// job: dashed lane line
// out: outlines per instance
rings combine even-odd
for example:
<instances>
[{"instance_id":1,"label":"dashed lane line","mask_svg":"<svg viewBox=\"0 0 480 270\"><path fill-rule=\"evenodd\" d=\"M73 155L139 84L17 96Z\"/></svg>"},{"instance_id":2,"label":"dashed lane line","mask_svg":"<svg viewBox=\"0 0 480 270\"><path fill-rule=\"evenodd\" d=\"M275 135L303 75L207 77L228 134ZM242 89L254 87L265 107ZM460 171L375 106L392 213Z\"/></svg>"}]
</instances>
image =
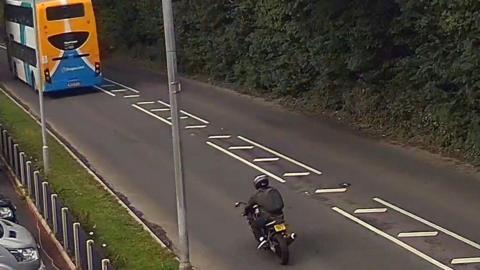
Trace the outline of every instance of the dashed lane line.
<instances>
[{"instance_id":1,"label":"dashed lane line","mask_svg":"<svg viewBox=\"0 0 480 270\"><path fill-rule=\"evenodd\" d=\"M293 177L306 176L310 175L310 172L292 172L288 173L284 173L283 176L286 177Z\"/></svg>"},{"instance_id":2,"label":"dashed lane line","mask_svg":"<svg viewBox=\"0 0 480 270\"><path fill-rule=\"evenodd\" d=\"M132 104L132 108L133 107L153 117L169 125L173 125L169 121L151 112L135 104Z\"/></svg>"},{"instance_id":3,"label":"dashed lane line","mask_svg":"<svg viewBox=\"0 0 480 270\"><path fill-rule=\"evenodd\" d=\"M276 151L264 146L245 137L241 136L237 136L239 139L249 143L258 147L277 156L289 161L314 173L322 176L322 172L302 163L284 155Z\"/></svg>"},{"instance_id":4,"label":"dashed lane line","mask_svg":"<svg viewBox=\"0 0 480 270\"><path fill-rule=\"evenodd\" d=\"M467 264L480 263L480 257L473 257L469 258L457 258L452 260L451 263L451 264L455 265L462 264Z\"/></svg>"},{"instance_id":5,"label":"dashed lane line","mask_svg":"<svg viewBox=\"0 0 480 270\"><path fill-rule=\"evenodd\" d=\"M232 137L231 135L212 135L207 138L211 139L228 139Z\"/></svg>"},{"instance_id":6,"label":"dashed lane line","mask_svg":"<svg viewBox=\"0 0 480 270\"><path fill-rule=\"evenodd\" d=\"M256 158L252 161L255 162L273 162L278 161L281 159L277 157L272 157L270 158Z\"/></svg>"},{"instance_id":7,"label":"dashed lane line","mask_svg":"<svg viewBox=\"0 0 480 270\"><path fill-rule=\"evenodd\" d=\"M333 207L332 210L369 230L373 232L378 235L383 237L397 245L409 251L419 257L443 270L453 270L453 269L429 256L424 253L405 243L390 235L371 225L352 215L341 209L337 207Z\"/></svg>"},{"instance_id":8,"label":"dashed lane line","mask_svg":"<svg viewBox=\"0 0 480 270\"><path fill-rule=\"evenodd\" d=\"M267 175L281 183L285 183L286 181L280 177L256 165L250 162L231 152L211 142L207 141L206 143L210 146L223 153L231 157L260 172Z\"/></svg>"},{"instance_id":9,"label":"dashed lane line","mask_svg":"<svg viewBox=\"0 0 480 270\"><path fill-rule=\"evenodd\" d=\"M405 232L399 233L397 237L400 238L404 238L421 237L433 237L438 236L438 231L432 231L428 232Z\"/></svg>"},{"instance_id":10,"label":"dashed lane line","mask_svg":"<svg viewBox=\"0 0 480 270\"><path fill-rule=\"evenodd\" d=\"M104 79L105 81L118 85L133 92L138 94L139 93L141 92L135 89L118 82L116 82L116 81L105 78Z\"/></svg>"},{"instance_id":11,"label":"dashed lane line","mask_svg":"<svg viewBox=\"0 0 480 270\"><path fill-rule=\"evenodd\" d=\"M480 249L480 244L466 238L435 224L420 217L401 208L386 201L379 198L374 198L375 201L385 206L405 215L437 230L450 236L460 241L477 249Z\"/></svg>"},{"instance_id":12,"label":"dashed lane line","mask_svg":"<svg viewBox=\"0 0 480 270\"><path fill-rule=\"evenodd\" d=\"M254 149L254 146L231 146L227 149L232 150L249 150Z\"/></svg>"},{"instance_id":13,"label":"dashed lane line","mask_svg":"<svg viewBox=\"0 0 480 270\"><path fill-rule=\"evenodd\" d=\"M383 213L387 212L388 209L386 208L365 208L361 209L357 209L353 212L356 214L361 214L378 213Z\"/></svg>"},{"instance_id":14,"label":"dashed lane line","mask_svg":"<svg viewBox=\"0 0 480 270\"><path fill-rule=\"evenodd\" d=\"M324 189L319 189L315 190L315 194L319 194L332 193L343 193L347 191L347 188L326 188Z\"/></svg>"},{"instance_id":15,"label":"dashed lane line","mask_svg":"<svg viewBox=\"0 0 480 270\"><path fill-rule=\"evenodd\" d=\"M103 92L106 94L107 94L109 95L114 97L117 96L109 91L103 89L103 88L96 86L94 86L94 88Z\"/></svg>"}]
</instances>

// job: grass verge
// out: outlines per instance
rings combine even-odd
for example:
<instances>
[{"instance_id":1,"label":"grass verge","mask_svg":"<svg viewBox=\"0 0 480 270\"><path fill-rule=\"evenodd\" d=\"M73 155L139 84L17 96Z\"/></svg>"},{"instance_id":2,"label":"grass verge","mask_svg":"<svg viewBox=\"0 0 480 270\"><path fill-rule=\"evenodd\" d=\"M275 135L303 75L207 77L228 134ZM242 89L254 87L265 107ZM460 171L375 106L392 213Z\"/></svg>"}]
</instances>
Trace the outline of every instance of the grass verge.
<instances>
[{"instance_id":1,"label":"grass verge","mask_svg":"<svg viewBox=\"0 0 480 270\"><path fill-rule=\"evenodd\" d=\"M160 246L129 214L116 200L113 196L104 189L55 139L50 136L48 141L49 145L51 164L51 171L47 179L54 189L72 212L74 216L78 218L84 228L95 232L95 239L97 243L105 243L108 254L112 260L116 269L141 270L169 270L178 269L178 264L173 255L169 250ZM39 125L27 114L13 102L2 92L0 92L0 123L5 126L20 145L22 150L32 156L38 168L42 167L41 131Z\"/></svg>"}]
</instances>

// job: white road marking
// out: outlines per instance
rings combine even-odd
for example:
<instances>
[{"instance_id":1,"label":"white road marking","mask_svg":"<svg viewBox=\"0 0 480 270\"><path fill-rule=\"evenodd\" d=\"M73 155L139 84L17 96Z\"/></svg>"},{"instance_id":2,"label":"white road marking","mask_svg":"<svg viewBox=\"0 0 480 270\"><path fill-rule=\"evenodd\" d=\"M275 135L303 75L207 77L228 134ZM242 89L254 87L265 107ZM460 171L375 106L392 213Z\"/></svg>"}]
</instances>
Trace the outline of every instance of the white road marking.
<instances>
[{"instance_id":1,"label":"white road marking","mask_svg":"<svg viewBox=\"0 0 480 270\"><path fill-rule=\"evenodd\" d=\"M110 92L118 93L122 92L126 92L128 90L126 89L113 89L115 90L110 90Z\"/></svg>"},{"instance_id":2,"label":"white road marking","mask_svg":"<svg viewBox=\"0 0 480 270\"><path fill-rule=\"evenodd\" d=\"M233 158L234 158L243 163L253 168L262 173L267 175L281 183L285 183L286 182L285 180L266 170L236 155L231 152L226 150L219 146L211 142L205 142L210 146L228 155Z\"/></svg>"},{"instance_id":3,"label":"white road marking","mask_svg":"<svg viewBox=\"0 0 480 270\"><path fill-rule=\"evenodd\" d=\"M294 172L290 173L284 173L283 176L286 177L293 177L306 176L310 175L310 172Z\"/></svg>"},{"instance_id":4,"label":"white road marking","mask_svg":"<svg viewBox=\"0 0 480 270\"><path fill-rule=\"evenodd\" d=\"M119 85L124 88L129 90L135 93L139 93L141 92L137 90L127 86L118 82L105 78L104 79L104 80L109 82L112 83Z\"/></svg>"},{"instance_id":5,"label":"white road marking","mask_svg":"<svg viewBox=\"0 0 480 270\"><path fill-rule=\"evenodd\" d=\"M384 205L396 211L405 215L422 223L450 236L471 246L477 249L480 249L480 244L466 238L448 230L433 223L426 220L398 207L379 198L374 198L375 201Z\"/></svg>"},{"instance_id":6,"label":"white road marking","mask_svg":"<svg viewBox=\"0 0 480 270\"><path fill-rule=\"evenodd\" d=\"M125 96L123 97L128 99L129 98L137 98L141 96L139 95L127 95Z\"/></svg>"},{"instance_id":7,"label":"white road marking","mask_svg":"<svg viewBox=\"0 0 480 270\"><path fill-rule=\"evenodd\" d=\"M116 95L112 93L109 91L107 91L100 87L96 86L93 87L111 96L115 97Z\"/></svg>"},{"instance_id":8,"label":"white road marking","mask_svg":"<svg viewBox=\"0 0 480 270\"><path fill-rule=\"evenodd\" d=\"M140 105L144 105L155 104L155 102L153 101L146 101L142 102L138 102L135 104Z\"/></svg>"},{"instance_id":9,"label":"white road marking","mask_svg":"<svg viewBox=\"0 0 480 270\"><path fill-rule=\"evenodd\" d=\"M232 137L231 135L213 135L208 137L210 138L208 139L228 139Z\"/></svg>"},{"instance_id":10,"label":"white road marking","mask_svg":"<svg viewBox=\"0 0 480 270\"><path fill-rule=\"evenodd\" d=\"M149 111L135 104L132 104L133 107L153 117L169 125L173 125L169 121L153 113L152 113Z\"/></svg>"},{"instance_id":11,"label":"white road marking","mask_svg":"<svg viewBox=\"0 0 480 270\"><path fill-rule=\"evenodd\" d=\"M347 188L328 188L326 189L319 189L315 190L316 195L317 194L332 193L343 193L347 191Z\"/></svg>"},{"instance_id":12,"label":"white road marking","mask_svg":"<svg viewBox=\"0 0 480 270\"><path fill-rule=\"evenodd\" d=\"M181 116L180 119L183 120L190 118L187 116ZM171 116L166 119L171 120Z\"/></svg>"},{"instance_id":13,"label":"white road marking","mask_svg":"<svg viewBox=\"0 0 480 270\"><path fill-rule=\"evenodd\" d=\"M205 124L209 124L211 123L199 117L187 112L183 110L180 110L180 112L199 121Z\"/></svg>"},{"instance_id":14,"label":"white road marking","mask_svg":"<svg viewBox=\"0 0 480 270\"><path fill-rule=\"evenodd\" d=\"M429 232L405 232L399 233L397 237L400 238L420 237L434 237L438 235L438 231L431 231Z\"/></svg>"},{"instance_id":15,"label":"white road marking","mask_svg":"<svg viewBox=\"0 0 480 270\"><path fill-rule=\"evenodd\" d=\"M310 171L319 175L323 174L322 173L322 172L315 169L309 166L295 160L280 153L273 150L258 143L246 138L242 136L238 136L238 138L244 141L254 145L262 149L280 157L293 163Z\"/></svg>"},{"instance_id":16,"label":"white road marking","mask_svg":"<svg viewBox=\"0 0 480 270\"><path fill-rule=\"evenodd\" d=\"M0 44L0 48L5 50L8 48L2 44Z\"/></svg>"},{"instance_id":17,"label":"white road marking","mask_svg":"<svg viewBox=\"0 0 480 270\"><path fill-rule=\"evenodd\" d=\"M186 126L185 129L200 129L208 127L205 125L192 125L190 126Z\"/></svg>"},{"instance_id":18,"label":"white road marking","mask_svg":"<svg viewBox=\"0 0 480 270\"><path fill-rule=\"evenodd\" d=\"M378 235L383 237L401 247L407 250L443 270L454 270L429 256L414 248L405 243L386 233L371 225L352 215L337 207L333 207L332 210L347 218L356 223L377 234Z\"/></svg>"},{"instance_id":19,"label":"white road marking","mask_svg":"<svg viewBox=\"0 0 480 270\"><path fill-rule=\"evenodd\" d=\"M201 122L208 125L210 122L201 118L190 113L186 111L182 110L179 111L184 114ZM157 102L165 106L170 108L170 104L167 103L161 100L158 100Z\"/></svg>"},{"instance_id":20,"label":"white road marking","mask_svg":"<svg viewBox=\"0 0 480 270\"><path fill-rule=\"evenodd\" d=\"M480 263L480 257L474 257L470 258L461 258L453 259L451 262L451 264L455 265L460 264L465 264Z\"/></svg>"},{"instance_id":21,"label":"white road marking","mask_svg":"<svg viewBox=\"0 0 480 270\"><path fill-rule=\"evenodd\" d=\"M280 159L276 157L272 157L274 158L256 158L252 161L255 162L270 162L279 161Z\"/></svg>"},{"instance_id":22,"label":"white road marking","mask_svg":"<svg viewBox=\"0 0 480 270\"><path fill-rule=\"evenodd\" d=\"M117 85L111 84L102 84L101 87L112 87Z\"/></svg>"},{"instance_id":23,"label":"white road marking","mask_svg":"<svg viewBox=\"0 0 480 270\"><path fill-rule=\"evenodd\" d=\"M155 108L157 109L152 109L149 111L153 112L157 112L170 111L170 109L168 108Z\"/></svg>"},{"instance_id":24,"label":"white road marking","mask_svg":"<svg viewBox=\"0 0 480 270\"><path fill-rule=\"evenodd\" d=\"M353 212L356 214L360 214L375 213L383 213L387 212L387 208L366 208L364 209L357 209Z\"/></svg>"},{"instance_id":25,"label":"white road marking","mask_svg":"<svg viewBox=\"0 0 480 270\"><path fill-rule=\"evenodd\" d=\"M254 146L231 146L227 149L232 150L249 150L254 149Z\"/></svg>"}]
</instances>

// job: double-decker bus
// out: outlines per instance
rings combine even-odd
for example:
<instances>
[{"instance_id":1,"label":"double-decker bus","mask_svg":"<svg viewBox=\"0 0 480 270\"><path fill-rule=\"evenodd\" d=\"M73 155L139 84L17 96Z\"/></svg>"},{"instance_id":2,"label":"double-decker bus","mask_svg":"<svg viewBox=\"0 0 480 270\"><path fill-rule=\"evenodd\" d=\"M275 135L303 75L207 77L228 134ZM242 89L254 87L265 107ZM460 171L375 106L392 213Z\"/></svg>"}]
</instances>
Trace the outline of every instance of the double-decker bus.
<instances>
[{"instance_id":1,"label":"double-decker bus","mask_svg":"<svg viewBox=\"0 0 480 270\"><path fill-rule=\"evenodd\" d=\"M32 89L48 92L60 91L75 88L93 86L102 82L101 74L100 57L95 17L91 0L6 0L4 13L6 33L6 40L8 60L12 74L32 87Z\"/></svg>"}]
</instances>

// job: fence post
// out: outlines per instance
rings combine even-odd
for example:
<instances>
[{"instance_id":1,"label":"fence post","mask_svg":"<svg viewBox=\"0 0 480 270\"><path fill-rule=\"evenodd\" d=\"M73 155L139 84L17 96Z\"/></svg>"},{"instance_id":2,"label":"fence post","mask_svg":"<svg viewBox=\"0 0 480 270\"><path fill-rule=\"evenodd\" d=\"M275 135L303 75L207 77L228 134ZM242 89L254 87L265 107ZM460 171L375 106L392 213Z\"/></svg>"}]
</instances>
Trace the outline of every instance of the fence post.
<instances>
[{"instance_id":1,"label":"fence post","mask_svg":"<svg viewBox=\"0 0 480 270\"><path fill-rule=\"evenodd\" d=\"M93 270L93 248L94 240L90 240L92 239L86 241L87 248L87 270Z\"/></svg>"},{"instance_id":2,"label":"fence post","mask_svg":"<svg viewBox=\"0 0 480 270\"><path fill-rule=\"evenodd\" d=\"M73 224L73 229L74 245L74 249L75 263L78 268L80 268L81 264L80 256L79 237L79 235L80 223L77 222Z\"/></svg>"},{"instance_id":3,"label":"fence post","mask_svg":"<svg viewBox=\"0 0 480 270\"><path fill-rule=\"evenodd\" d=\"M14 159L13 165L15 173L17 178L19 177L19 151L18 153L19 146L18 144L14 144L13 149L13 161Z\"/></svg>"},{"instance_id":4,"label":"fence post","mask_svg":"<svg viewBox=\"0 0 480 270\"><path fill-rule=\"evenodd\" d=\"M57 235L58 231L57 211L57 204L56 204L58 196L57 194L52 194L51 197L51 201L52 217L53 231L55 236Z\"/></svg>"},{"instance_id":5,"label":"fence post","mask_svg":"<svg viewBox=\"0 0 480 270\"><path fill-rule=\"evenodd\" d=\"M43 207L43 211L44 219L48 222L49 211L48 210L48 199L47 192L48 182L42 182Z\"/></svg>"},{"instance_id":6,"label":"fence post","mask_svg":"<svg viewBox=\"0 0 480 270\"><path fill-rule=\"evenodd\" d=\"M101 262L102 266L102 270L108 270L108 267L110 263L110 260L108 259L103 259Z\"/></svg>"},{"instance_id":7,"label":"fence post","mask_svg":"<svg viewBox=\"0 0 480 270\"><path fill-rule=\"evenodd\" d=\"M31 179L32 175L32 169L31 165L32 163L31 161L27 161L26 164L27 183L27 185L28 194L31 198L32 192L32 181Z\"/></svg>"},{"instance_id":8,"label":"fence post","mask_svg":"<svg viewBox=\"0 0 480 270\"><path fill-rule=\"evenodd\" d=\"M68 208L64 207L61 210L62 225L63 235L63 241L65 250L69 251L68 250L69 246L68 235L67 218Z\"/></svg>"},{"instance_id":9,"label":"fence post","mask_svg":"<svg viewBox=\"0 0 480 270\"><path fill-rule=\"evenodd\" d=\"M39 200L39 185L38 187L39 182L39 178L40 174L39 171L35 171L34 174L34 178L35 196L35 204L37 209L40 209Z\"/></svg>"},{"instance_id":10,"label":"fence post","mask_svg":"<svg viewBox=\"0 0 480 270\"><path fill-rule=\"evenodd\" d=\"M3 154L4 148L3 133L4 130L2 125L0 123L0 154Z\"/></svg>"},{"instance_id":11,"label":"fence post","mask_svg":"<svg viewBox=\"0 0 480 270\"><path fill-rule=\"evenodd\" d=\"M20 179L23 187L24 185L25 187L25 154L26 153L22 152L20 154Z\"/></svg>"},{"instance_id":12,"label":"fence post","mask_svg":"<svg viewBox=\"0 0 480 270\"><path fill-rule=\"evenodd\" d=\"M13 166L13 141L11 137L9 135L8 140L8 156L9 164L12 168Z\"/></svg>"},{"instance_id":13,"label":"fence post","mask_svg":"<svg viewBox=\"0 0 480 270\"><path fill-rule=\"evenodd\" d=\"M3 130L2 133L2 144L3 156L4 156L6 160L7 158L7 153L8 155L7 148L8 150L7 141L7 130Z\"/></svg>"}]
</instances>

